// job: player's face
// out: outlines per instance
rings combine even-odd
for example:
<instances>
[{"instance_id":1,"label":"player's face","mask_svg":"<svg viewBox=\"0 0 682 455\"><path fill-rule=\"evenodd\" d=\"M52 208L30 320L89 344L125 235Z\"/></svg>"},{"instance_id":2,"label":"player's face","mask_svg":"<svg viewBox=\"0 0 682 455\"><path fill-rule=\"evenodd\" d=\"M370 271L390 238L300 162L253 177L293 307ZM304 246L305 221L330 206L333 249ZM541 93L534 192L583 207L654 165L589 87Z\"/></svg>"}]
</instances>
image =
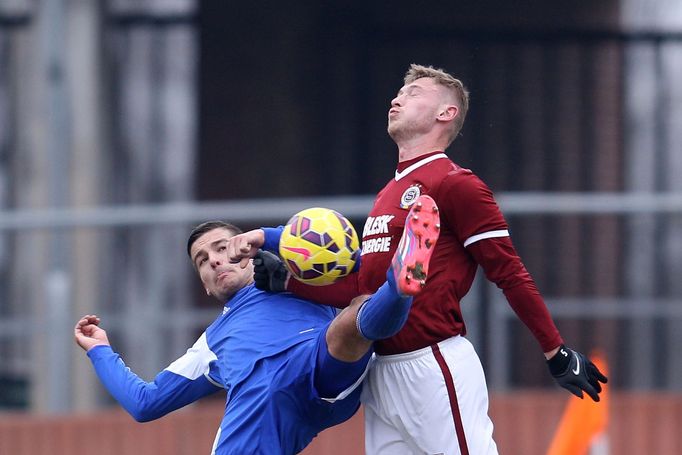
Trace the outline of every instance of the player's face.
<instances>
[{"instance_id":1,"label":"player's face","mask_svg":"<svg viewBox=\"0 0 682 455\"><path fill-rule=\"evenodd\" d=\"M190 250L193 263L207 292L222 302L226 301L238 291L253 281L253 268L251 261L247 267L242 269L238 263L230 263L227 256L227 246L230 239L233 235L228 229L218 228L205 233L194 242Z\"/></svg>"},{"instance_id":2,"label":"player's face","mask_svg":"<svg viewBox=\"0 0 682 455\"><path fill-rule=\"evenodd\" d=\"M442 89L432 78L421 78L402 87L396 96L391 102L391 106L388 112L388 133L395 141L408 140L431 131L436 124L438 114L444 103Z\"/></svg>"}]
</instances>

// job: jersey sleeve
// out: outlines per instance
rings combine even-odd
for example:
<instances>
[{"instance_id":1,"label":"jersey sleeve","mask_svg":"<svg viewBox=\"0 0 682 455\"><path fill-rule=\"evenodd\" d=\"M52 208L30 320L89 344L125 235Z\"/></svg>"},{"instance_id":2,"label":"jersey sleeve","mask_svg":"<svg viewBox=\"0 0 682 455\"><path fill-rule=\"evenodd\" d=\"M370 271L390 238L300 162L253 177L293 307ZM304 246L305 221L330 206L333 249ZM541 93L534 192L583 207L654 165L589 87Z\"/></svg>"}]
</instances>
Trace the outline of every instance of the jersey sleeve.
<instances>
[{"instance_id":1,"label":"jersey sleeve","mask_svg":"<svg viewBox=\"0 0 682 455\"><path fill-rule=\"evenodd\" d=\"M265 250L273 253L279 255L279 245L284 226L281 225L276 227L261 227L264 233L264 244L262 248Z\"/></svg>"},{"instance_id":2,"label":"jersey sleeve","mask_svg":"<svg viewBox=\"0 0 682 455\"><path fill-rule=\"evenodd\" d=\"M301 298L325 305L332 306L338 308L344 308L348 306L352 299L360 295L359 289L358 272L353 272L346 276L329 285L323 286L315 286L307 285L292 277L289 281L286 289Z\"/></svg>"},{"instance_id":3,"label":"jersey sleeve","mask_svg":"<svg viewBox=\"0 0 682 455\"><path fill-rule=\"evenodd\" d=\"M503 292L510 305L517 315L531 331L543 350L543 352L547 352L562 344L562 339L556 327L535 283L516 252L509 237L501 237L488 239L472 244L468 249L476 261L483 269L488 279L496 284Z\"/></svg>"},{"instance_id":4,"label":"jersey sleeve","mask_svg":"<svg viewBox=\"0 0 682 455\"><path fill-rule=\"evenodd\" d=\"M562 343L561 337L539 292L535 283L517 254L509 236L508 225L495 200L492 191L477 177L469 171L460 170L449 175L443 183L447 197L439 199L438 203L441 210L441 215L453 230L455 235L484 271L487 278L498 286L503 292L513 310L530 330L544 351L549 351Z\"/></svg>"},{"instance_id":5,"label":"jersey sleeve","mask_svg":"<svg viewBox=\"0 0 682 455\"><path fill-rule=\"evenodd\" d=\"M217 391L222 388L212 370L216 357L207 347L205 333L186 353L157 375L153 382L146 382L130 370L117 353L108 346L96 346L87 353L101 382L109 392L134 419L140 422L153 420Z\"/></svg>"}]
</instances>

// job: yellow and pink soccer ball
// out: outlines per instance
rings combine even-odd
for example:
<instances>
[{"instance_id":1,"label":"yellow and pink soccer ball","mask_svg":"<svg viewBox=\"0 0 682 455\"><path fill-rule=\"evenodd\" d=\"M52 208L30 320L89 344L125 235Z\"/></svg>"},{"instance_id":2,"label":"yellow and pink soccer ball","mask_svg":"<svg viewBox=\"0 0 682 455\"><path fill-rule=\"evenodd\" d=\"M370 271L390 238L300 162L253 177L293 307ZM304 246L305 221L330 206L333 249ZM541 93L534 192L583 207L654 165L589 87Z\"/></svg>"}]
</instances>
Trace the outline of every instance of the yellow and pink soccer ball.
<instances>
[{"instance_id":1,"label":"yellow and pink soccer ball","mask_svg":"<svg viewBox=\"0 0 682 455\"><path fill-rule=\"evenodd\" d=\"M328 285L349 274L353 269L360 255L359 240L356 232L353 226L346 218L336 211L326 208L315 207L306 209L297 213L289 220L285 226L280 239L279 253L291 275L302 282L312 285Z\"/></svg>"}]
</instances>

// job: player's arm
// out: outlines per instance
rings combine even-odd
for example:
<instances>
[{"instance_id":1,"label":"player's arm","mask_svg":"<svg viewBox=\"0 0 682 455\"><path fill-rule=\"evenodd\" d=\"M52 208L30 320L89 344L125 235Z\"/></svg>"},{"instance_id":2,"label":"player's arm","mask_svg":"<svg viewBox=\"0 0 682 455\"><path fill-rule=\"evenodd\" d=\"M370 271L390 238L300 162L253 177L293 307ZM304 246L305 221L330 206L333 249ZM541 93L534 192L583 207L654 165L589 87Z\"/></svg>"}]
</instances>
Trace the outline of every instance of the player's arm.
<instances>
[{"instance_id":1,"label":"player's arm","mask_svg":"<svg viewBox=\"0 0 682 455\"><path fill-rule=\"evenodd\" d=\"M142 422L153 420L221 389L220 385L210 377L210 364L215 358L206 345L204 336L183 356L157 375L153 382L145 382L128 368L118 354L112 350L104 330L99 327L99 317L88 315L78 321L75 330L76 341L87 353L101 382L110 393L135 420Z\"/></svg>"},{"instance_id":2,"label":"player's arm","mask_svg":"<svg viewBox=\"0 0 682 455\"><path fill-rule=\"evenodd\" d=\"M536 286L516 252L510 240L508 226L494 198L492 191L472 173L460 172L448 176L441 186L441 196L438 201L444 223L451 227L458 239L477 263L481 266L487 278L498 286L504 293L513 309L519 317L529 328L538 341L544 352L550 352L558 347L563 341Z\"/></svg>"},{"instance_id":3,"label":"player's arm","mask_svg":"<svg viewBox=\"0 0 682 455\"><path fill-rule=\"evenodd\" d=\"M583 355L564 347L563 341L539 292L536 285L517 254L510 239L506 223L489 188L473 175L466 178L453 179L448 182L456 189L450 188L446 202L441 204L444 216L450 226L456 226L460 240L483 270L489 280L495 283L504 293L510 305L517 315L532 332L545 353L550 371L559 384L578 396L582 397L582 391L587 392L595 401L599 401L600 382L606 382L606 377ZM571 369L568 363L576 363L576 361L586 363L582 369ZM568 359L557 357L561 351L575 353ZM580 373L571 375L571 370Z\"/></svg>"},{"instance_id":4,"label":"player's arm","mask_svg":"<svg viewBox=\"0 0 682 455\"><path fill-rule=\"evenodd\" d=\"M595 401L600 401L599 394L602 389L601 383L607 383L607 377L583 354L566 347L534 282L516 254L509 238L483 240L478 246L472 246L472 252L486 272L486 275L502 289L510 305L518 316L531 331L543 348L550 372L559 385L582 399L584 391Z\"/></svg>"},{"instance_id":5,"label":"player's arm","mask_svg":"<svg viewBox=\"0 0 682 455\"><path fill-rule=\"evenodd\" d=\"M551 357L563 341L552 319L548 309L535 283L517 254L512 244L510 237L501 237L482 240L471 245L466 248L482 268L487 278L502 290L508 302L521 321L529 328L545 353L547 357Z\"/></svg>"}]
</instances>

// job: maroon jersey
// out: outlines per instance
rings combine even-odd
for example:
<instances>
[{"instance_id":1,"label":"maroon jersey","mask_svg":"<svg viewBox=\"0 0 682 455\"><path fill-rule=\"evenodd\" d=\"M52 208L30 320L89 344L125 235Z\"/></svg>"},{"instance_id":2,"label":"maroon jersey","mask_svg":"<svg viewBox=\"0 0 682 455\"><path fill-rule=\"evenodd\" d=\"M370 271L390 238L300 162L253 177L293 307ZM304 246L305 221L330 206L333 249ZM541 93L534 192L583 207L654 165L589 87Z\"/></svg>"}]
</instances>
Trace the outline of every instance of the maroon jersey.
<instances>
[{"instance_id":1,"label":"maroon jersey","mask_svg":"<svg viewBox=\"0 0 682 455\"><path fill-rule=\"evenodd\" d=\"M442 152L435 152L400 164L395 176L378 194L362 232L362 259L360 271L328 287L313 290L294 284L291 290L306 297L338 306L345 306L354 295L374 293L386 279L386 273L403 231L406 216L410 206L420 194L429 194L440 208L441 232L429 265L429 273L425 288L415 297L406 323L399 333L388 339L375 342L375 352L385 355L408 352L428 346L455 335L467 333L459 304L470 288L479 264L489 279L496 283L503 291L513 309L534 334L544 351L549 351L563 342L533 281L515 251L509 237L507 224L497 205L489 188L469 170L459 167Z\"/></svg>"}]
</instances>

